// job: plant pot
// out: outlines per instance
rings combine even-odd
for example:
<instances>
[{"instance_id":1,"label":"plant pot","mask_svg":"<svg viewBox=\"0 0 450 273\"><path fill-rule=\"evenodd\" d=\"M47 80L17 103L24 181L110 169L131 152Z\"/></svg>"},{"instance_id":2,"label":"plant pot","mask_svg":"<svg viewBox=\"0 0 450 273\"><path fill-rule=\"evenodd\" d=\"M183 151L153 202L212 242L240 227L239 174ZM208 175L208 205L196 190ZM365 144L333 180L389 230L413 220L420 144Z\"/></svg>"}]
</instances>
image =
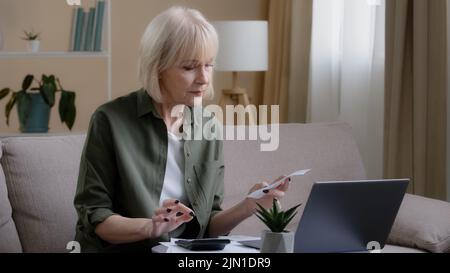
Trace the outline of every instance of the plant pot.
<instances>
[{"instance_id":1,"label":"plant pot","mask_svg":"<svg viewBox=\"0 0 450 273\"><path fill-rule=\"evenodd\" d=\"M267 230L263 230L261 238L261 246L260 253L293 253L294 247L294 240L295 236L294 232L272 232Z\"/></svg>"},{"instance_id":2,"label":"plant pot","mask_svg":"<svg viewBox=\"0 0 450 273\"><path fill-rule=\"evenodd\" d=\"M20 123L20 131L23 133L47 133L49 128L48 127L50 115L50 108L45 102L40 93L33 93L35 94L30 94L31 98L30 112L25 124Z\"/></svg>"},{"instance_id":3,"label":"plant pot","mask_svg":"<svg viewBox=\"0 0 450 273\"><path fill-rule=\"evenodd\" d=\"M40 41L38 40L29 40L27 46L28 44L28 51L33 52L39 52L40 45Z\"/></svg>"}]
</instances>

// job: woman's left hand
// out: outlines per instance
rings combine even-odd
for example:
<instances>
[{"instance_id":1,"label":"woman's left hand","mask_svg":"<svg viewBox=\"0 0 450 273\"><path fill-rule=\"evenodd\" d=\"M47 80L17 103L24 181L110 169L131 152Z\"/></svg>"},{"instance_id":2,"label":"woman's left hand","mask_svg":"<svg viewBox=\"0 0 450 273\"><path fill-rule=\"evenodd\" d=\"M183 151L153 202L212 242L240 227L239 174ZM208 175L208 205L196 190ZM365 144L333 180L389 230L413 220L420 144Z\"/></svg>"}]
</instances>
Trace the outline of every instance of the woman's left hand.
<instances>
[{"instance_id":1,"label":"woman's left hand","mask_svg":"<svg viewBox=\"0 0 450 273\"><path fill-rule=\"evenodd\" d=\"M264 196L258 199L254 199L252 198L246 197L245 202L250 213L252 214L256 212L257 203L266 208L270 208L273 203L273 199L280 200L284 195L287 190L288 190L291 178L286 178L279 186L273 189L268 190L264 191ZM265 187L269 185L265 180L264 182L258 183L253 186L248 193L249 194L257 190ZM276 181L283 178L285 176L281 176L274 181Z\"/></svg>"}]
</instances>

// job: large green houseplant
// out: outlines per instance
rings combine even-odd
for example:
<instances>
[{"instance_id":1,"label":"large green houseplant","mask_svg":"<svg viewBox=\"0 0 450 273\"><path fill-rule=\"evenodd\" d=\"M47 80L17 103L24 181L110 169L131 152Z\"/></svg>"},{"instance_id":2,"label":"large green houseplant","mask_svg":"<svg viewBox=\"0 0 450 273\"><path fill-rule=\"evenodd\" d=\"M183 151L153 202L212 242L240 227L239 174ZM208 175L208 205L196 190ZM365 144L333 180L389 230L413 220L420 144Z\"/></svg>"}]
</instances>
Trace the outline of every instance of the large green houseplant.
<instances>
[{"instance_id":1,"label":"large green houseplant","mask_svg":"<svg viewBox=\"0 0 450 273\"><path fill-rule=\"evenodd\" d=\"M302 204L299 204L285 211L284 211L278 206L278 202L274 199L272 209L266 209L258 203L258 207L256 215L270 230L264 230L261 237L261 253L289 253L293 252L294 242L294 233L290 232L285 229L297 213L296 209Z\"/></svg>"},{"instance_id":2,"label":"large green houseplant","mask_svg":"<svg viewBox=\"0 0 450 273\"><path fill-rule=\"evenodd\" d=\"M19 117L20 127L22 132L47 132L50 112L50 108L54 106L55 102L56 92L61 92L59 103L59 113L61 121L71 130L76 119L75 92L63 89L59 80L53 75L48 76L43 74L40 81L35 79L33 75L28 75L23 79L21 91L13 91L9 88L0 89L0 100L12 94L5 108L6 123L9 127L9 119L11 111L16 103ZM33 80L37 83L37 87L32 87Z\"/></svg>"}]
</instances>

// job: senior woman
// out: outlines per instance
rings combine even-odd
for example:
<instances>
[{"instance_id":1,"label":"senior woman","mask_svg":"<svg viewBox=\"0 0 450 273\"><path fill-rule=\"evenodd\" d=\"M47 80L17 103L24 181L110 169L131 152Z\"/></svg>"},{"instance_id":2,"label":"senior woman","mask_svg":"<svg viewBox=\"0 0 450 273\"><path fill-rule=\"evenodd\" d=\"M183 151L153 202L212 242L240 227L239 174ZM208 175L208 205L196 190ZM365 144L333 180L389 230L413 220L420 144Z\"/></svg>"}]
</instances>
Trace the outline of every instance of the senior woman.
<instances>
[{"instance_id":1,"label":"senior woman","mask_svg":"<svg viewBox=\"0 0 450 273\"><path fill-rule=\"evenodd\" d=\"M288 181L284 181L282 185L267 192L263 198L257 200L246 198L231 208L222 211L224 166L221 140L196 140L180 138L180 132L192 132L195 125L192 108L196 99L212 95L213 64L218 48L218 39L214 28L198 11L182 7L173 7L160 14L151 21L141 39L139 63L139 76L143 88L100 106L92 116L81 159L78 183L74 203L79 217L76 228L76 240L80 243L82 252L115 251L142 251L149 252L151 247L172 237L194 238L211 237L227 234L237 225L255 212L257 202L267 207L271 205L273 198L281 198L288 187ZM183 115L173 115L172 111L181 105ZM249 193L268 184L263 182L253 186Z\"/></svg>"}]
</instances>

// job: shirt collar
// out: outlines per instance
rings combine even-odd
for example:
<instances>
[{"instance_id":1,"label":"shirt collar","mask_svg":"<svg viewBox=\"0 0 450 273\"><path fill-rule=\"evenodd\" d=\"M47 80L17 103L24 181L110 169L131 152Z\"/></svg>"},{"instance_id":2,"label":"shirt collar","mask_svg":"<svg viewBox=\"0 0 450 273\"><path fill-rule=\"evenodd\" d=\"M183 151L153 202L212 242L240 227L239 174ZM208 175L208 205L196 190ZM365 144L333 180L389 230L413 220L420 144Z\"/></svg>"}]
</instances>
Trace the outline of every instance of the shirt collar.
<instances>
[{"instance_id":1,"label":"shirt collar","mask_svg":"<svg viewBox=\"0 0 450 273\"><path fill-rule=\"evenodd\" d=\"M145 89L142 89L137 92L137 113L138 117L141 117L147 114L151 113L156 117L161 118L154 105L153 100L149 95Z\"/></svg>"},{"instance_id":2,"label":"shirt collar","mask_svg":"<svg viewBox=\"0 0 450 273\"><path fill-rule=\"evenodd\" d=\"M161 117L155 107L153 98L149 95L145 89L142 89L138 91L137 96L137 113L139 118L150 113L151 113L156 117L160 119L161 119ZM197 124L198 120L194 119L193 107L187 106L184 111L184 115L186 116L190 113L188 112L190 109L191 119L190 117L191 124Z\"/></svg>"}]
</instances>

